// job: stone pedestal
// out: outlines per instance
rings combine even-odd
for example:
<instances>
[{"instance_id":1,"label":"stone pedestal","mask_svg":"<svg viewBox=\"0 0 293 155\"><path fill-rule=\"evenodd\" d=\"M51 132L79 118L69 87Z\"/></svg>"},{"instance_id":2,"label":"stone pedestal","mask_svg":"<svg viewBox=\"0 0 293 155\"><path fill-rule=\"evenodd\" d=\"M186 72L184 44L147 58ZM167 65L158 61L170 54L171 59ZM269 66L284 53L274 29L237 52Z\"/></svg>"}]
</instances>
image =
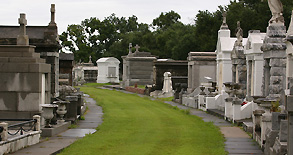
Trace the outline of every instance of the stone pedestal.
<instances>
[{"instance_id":1,"label":"stone pedestal","mask_svg":"<svg viewBox=\"0 0 293 155\"><path fill-rule=\"evenodd\" d=\"M233 122L235 122L235 120L240 120L241 118L241 105L242 101L240 99L236 98L236 99L232 101L233 115Z\"/></svg>"},{"instance_id":2,"label":"stone pedestal","mask_svg":"<svg viewBox=\"0 0 293 155\"><path fill-rule=\"evenodd\" d=\"M261 48L262 52L263 50L264 62L264 72L262 88L263 90L263 95L266 96L280 98L280 104L283 105L284 101L282 95L284 94L283 92L286 87L286 44L284 40L286 36L286 27L281 25L273 25L273 24L267 27L267 29L266 37L265 37L263 46Z\"/></svg>"},{"instance_id":3,"label":"stone pedestal","mask_svg":"<svg viewBox=\"0 0 293 155\"><path fill-rule=\"evenodd\" d=\"M231 97L229 97L225 99L225 119L228 120L232 120L233 116L233 108L232 104L233 98Z\"/></svg>"}]
</instances>

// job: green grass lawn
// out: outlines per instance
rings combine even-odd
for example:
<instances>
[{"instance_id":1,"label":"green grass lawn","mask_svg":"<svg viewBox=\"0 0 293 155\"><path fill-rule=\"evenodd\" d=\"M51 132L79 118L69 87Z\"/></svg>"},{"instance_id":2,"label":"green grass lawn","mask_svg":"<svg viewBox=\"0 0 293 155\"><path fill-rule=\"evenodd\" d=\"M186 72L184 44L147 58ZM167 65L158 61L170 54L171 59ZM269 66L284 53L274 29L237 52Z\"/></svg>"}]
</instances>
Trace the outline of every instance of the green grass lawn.
<instances>
[{"instance_id":1,"label":"green grass lawn","mask_svg":"<svg viewBox=\"0 0 293 155\"><path fill-rule=\"evenodd\" d=\"M117 154L122 155L126 154L135 155L145 154L150 155L172 154L191 155L222 155L226 154L224 147L224 139L218 128L211 123L206 123L196 116L189 115L160 101L152 101L147 98L142 98L136 95L123 93L118 91L104 90L92 87L81 87L81 91L82 91L88 94L93 98L103 107L104 115L104 122L98 127L98 131L94 134L85 136L84 138L77 141L69 147L64 150L61 154L74 154L105 155L103 154L113 155Z\"/></svg>"}]
</instances>

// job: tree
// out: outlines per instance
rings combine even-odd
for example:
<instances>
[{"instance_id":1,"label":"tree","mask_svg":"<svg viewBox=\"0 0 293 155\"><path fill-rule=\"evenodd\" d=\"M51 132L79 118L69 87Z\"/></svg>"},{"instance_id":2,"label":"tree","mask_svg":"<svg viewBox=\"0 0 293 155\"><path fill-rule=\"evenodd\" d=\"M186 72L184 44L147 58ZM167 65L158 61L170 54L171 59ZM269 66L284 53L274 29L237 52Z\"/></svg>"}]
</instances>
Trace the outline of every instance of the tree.
<instances>
[{"instance_id":1,"label":"tree","mask_svg":"<svg viewBox=\"0 0 293 155\"><path fill-rule=\"evenodd\" d=\"M163 11L160 15L160 16L153 20L152 25L157 27L157 29L161 29L165 30L166 29L172 25L176 23L179 23L179 19L181 19L181 16L177 13L172 10L169 12L163 13Z\"/></svg>"},{"instance_id":2,"label":"tree","mask_svg":"<svg viewBox=\"0 0 293 155\"><path fill-rule=\"evenodd\" d=\"M123 17L119 18L113 14L107 17L102 21L95 17L82 21L80 25L69 25L66 32L63 32L60 36L61 44L64 49L72 51L75 55L75 61L87 62L90 55L91 55L94 62L98 59L105 55L106 56L113 56L113 46L110 51L110 47L115 43L116 44L122 39L125 34L137 31L147 31L146 25L142 24L138 24L136 16L132 16L128 18Z\"/></svg>"}]
</instances>

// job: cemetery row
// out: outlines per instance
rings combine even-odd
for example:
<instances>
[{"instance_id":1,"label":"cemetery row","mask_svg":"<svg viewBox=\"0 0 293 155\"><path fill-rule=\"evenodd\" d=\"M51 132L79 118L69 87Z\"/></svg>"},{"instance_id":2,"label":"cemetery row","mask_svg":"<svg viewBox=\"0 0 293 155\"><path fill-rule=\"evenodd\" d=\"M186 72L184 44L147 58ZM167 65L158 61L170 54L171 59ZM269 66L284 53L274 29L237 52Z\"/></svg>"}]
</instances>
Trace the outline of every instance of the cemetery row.
<instances>
[{"instance_id":1,"label":"cemetery row","mask_svg":"<svg viewBox=\"0 0 293 155\"><path fill-rule=\"evenodd\" d=\"M48 26L26 26L27 22L25 14L21 14L19 20L20 26L0 26L0 105L0 116L1 120L0 129L0 154L11 152L26 146L38 143L40 135L45 136L50 136L64 130L84 112L83 94L71 86L87 82L108 83L119 83L123 89L149 95L155 97L173 97L175 101L187 106L218 114L227 120L244 125L244 128L251 132L254 138L264 150L266 154L293 154L292 104L293 86L293 61L292 57L293 49L293 25L286 29L282 16L280 3L270 1L270 7L273 15L265 32L254 30L248 31L248 38L243 38L243 32L239 22L237 23L236 38L231 37L229 28L226 22L226 14L223 12L223 22L218 32L218 40L215 52L190 52L187 59L183 61L177 61L169 59L159 59L150 53L139 51L139 46L135 45L136 51L132 52L132 44L129 44L129 54L123 57L123 72L121 84L119 80L119 60L112 57L98 59L96 67L91 61L74 65L74 54L59 53L60 46L58 40L57 26L55 22L55 4L51 5L51 20ZM34 130L26 135L22 131L23 127ZM146 89L140 89L132 86L143 85ZM13 136L12 131L21 131ZM19 137L19 142L14 138Z\"/></svg>"}]
</instances>

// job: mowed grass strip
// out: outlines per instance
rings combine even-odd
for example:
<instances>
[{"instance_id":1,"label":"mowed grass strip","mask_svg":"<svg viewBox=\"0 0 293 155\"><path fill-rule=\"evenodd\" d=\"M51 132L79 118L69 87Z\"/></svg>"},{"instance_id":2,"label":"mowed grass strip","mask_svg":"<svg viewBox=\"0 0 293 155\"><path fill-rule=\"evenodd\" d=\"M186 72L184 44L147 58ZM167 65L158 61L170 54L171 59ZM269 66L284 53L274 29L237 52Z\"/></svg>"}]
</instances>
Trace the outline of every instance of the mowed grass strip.
<instances>
[{"instance_id":1,"label":"mowed grass strip","mask_svg":"<svg viewBox=\"0 0 293 155\"><path fill-rule=\"evenodd\" d=\"M103 154L113 155L117 154L122 155L137 155L144 154L148 155L173 154L179 154L186 155L190 154L195 155L222 155L226 154L224 147L224 139L218 128L211 123L206 123L196 116L188 115L160 101L152 101L147 98L143 98L133 94L127 94L113 90L105 90L92 87L81 87L81 90L89 95L96 100L99 105L103 107L104 114L103 119L104 122L98 128L95 134L85 136L84 138L77 141L69 147L64 150L61 154L74 154L105 155Z\"/></svg>"}]
</instances>

